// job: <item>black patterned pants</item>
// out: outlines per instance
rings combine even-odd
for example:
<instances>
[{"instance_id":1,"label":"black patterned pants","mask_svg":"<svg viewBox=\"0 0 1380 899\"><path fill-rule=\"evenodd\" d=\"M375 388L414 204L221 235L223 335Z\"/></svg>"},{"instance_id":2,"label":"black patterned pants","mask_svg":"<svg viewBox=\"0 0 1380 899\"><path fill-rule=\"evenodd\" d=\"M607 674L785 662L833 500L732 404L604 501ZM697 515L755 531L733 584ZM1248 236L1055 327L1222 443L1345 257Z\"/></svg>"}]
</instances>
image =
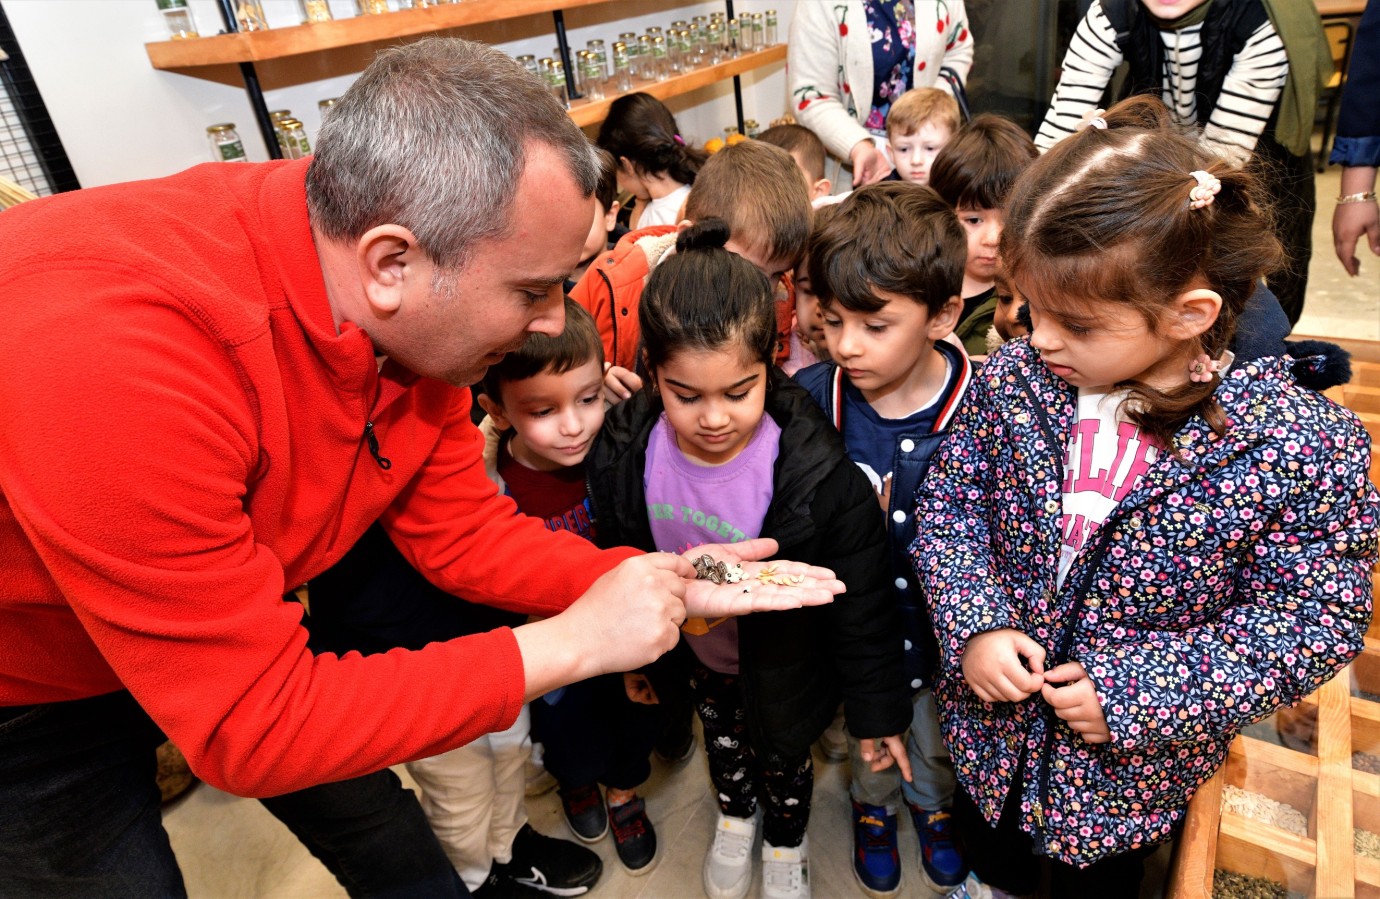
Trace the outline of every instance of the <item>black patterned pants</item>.
<instances>
[{"instance_id":1,"label":"black patterned pants","mask_svg":"<svg viewBox=\"0 0 1380 899\"><path fill-rule=\"evenodd\" d=\"M809 819L813 780L812 760L808 750L798 757L758 757L750 745L745 709L738 677L712 671L696 661L692 668L691 688L696 708L702 724L711 780L717 792L721 813L734 817L750 818L759 804L763 807L763 832L765 841L776 847L796 847L803 841Z\"/></svg>"}]
</instances>

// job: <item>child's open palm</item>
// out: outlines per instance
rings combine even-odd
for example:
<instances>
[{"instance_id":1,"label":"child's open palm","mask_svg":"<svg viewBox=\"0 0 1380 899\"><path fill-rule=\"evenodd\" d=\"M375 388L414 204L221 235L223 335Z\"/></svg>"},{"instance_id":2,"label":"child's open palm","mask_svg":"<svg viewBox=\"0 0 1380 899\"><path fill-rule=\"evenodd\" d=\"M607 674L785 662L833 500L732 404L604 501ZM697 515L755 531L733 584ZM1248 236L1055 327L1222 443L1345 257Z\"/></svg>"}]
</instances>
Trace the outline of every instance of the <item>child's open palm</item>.
<instances>
[{"instance_id":1,"label":"child's open palm","mask_svg":"<svg viewBox=\"0 0 1380 899\"><path fill-rule=\"evenodd\" d=\"M703 554L730 565L743 564L742 580L718 584L710 580L699 579L688 582L685 597L686 612L688 617L718 618L760 611L779 610L826 604L847 588L829 569L787 560L757 561L776 552L779 544L770 538L757 538L730 544L705 544L686 551L682 556L690 562Z\"/></svg>"}]
</instances>

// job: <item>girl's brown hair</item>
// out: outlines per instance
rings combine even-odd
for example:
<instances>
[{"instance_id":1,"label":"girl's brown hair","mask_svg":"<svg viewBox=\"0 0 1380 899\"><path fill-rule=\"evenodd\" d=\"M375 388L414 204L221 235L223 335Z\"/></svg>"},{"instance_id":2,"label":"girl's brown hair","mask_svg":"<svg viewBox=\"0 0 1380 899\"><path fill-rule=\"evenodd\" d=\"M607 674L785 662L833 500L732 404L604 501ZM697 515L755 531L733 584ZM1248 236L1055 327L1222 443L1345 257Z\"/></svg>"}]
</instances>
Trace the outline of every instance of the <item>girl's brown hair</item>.
<instances>
[{"instance_id":1,"label":"girl's brown hair","mask_svg":"<svg viewBox=\"0 0 1380 899\"><path fill-rule=\"evenodd\" d=\"M1026 170L1011 189L999 252L1017 292L1036 296L1045 309L1071 309L1091 300L1133 306L1154 329L1167 306L1188 289L1207 286L1222 295L1222 308L1214 324L1194 341L1193 352L1216 358L1228 348L1240 314L1263 274L1274 269L1281 252L1261 190L1252 176L1201 147L1195 135L1178 129L1160 99L1139 95L1121 102L1103 115L1107 128L1089 127L1060 142ZM1213 397L1218 378L1205 383L1193 382L1166 392L1138 383L1122 384L1132 392L1126 415L1162 446L1172 447L1172 437L1193 415L1201 415L1218 435L1225 433L1226 419ZM1220 180L1222 188L1211 205L1195 210L1188 205L1194 170L1205 170Z\"/></svg>"}]
</instances>

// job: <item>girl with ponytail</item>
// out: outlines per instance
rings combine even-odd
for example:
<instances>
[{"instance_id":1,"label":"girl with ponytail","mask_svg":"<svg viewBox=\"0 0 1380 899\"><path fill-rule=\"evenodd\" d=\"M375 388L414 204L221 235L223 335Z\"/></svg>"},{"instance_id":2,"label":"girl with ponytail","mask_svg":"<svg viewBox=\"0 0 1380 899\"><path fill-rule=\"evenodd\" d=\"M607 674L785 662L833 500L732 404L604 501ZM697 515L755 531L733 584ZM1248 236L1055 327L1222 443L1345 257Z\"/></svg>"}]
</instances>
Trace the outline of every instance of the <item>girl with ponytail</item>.
<instances>
[{"instance_id":1,"label":"girl with ponytail","mask_svg":"<svg viewBox=\"0 0 1380 899\"><path fill-rule=\"evenodd\" d=\"M1240 728L1312 693L1360 651L1371 613L1370 570L1376 559L1377 495L1368 478L1370 440L1353 415L1297 381L1314 360L1282 357L1235 361L1228 349L1246 299L1280 254L1257 183L1176 129L1158 98L1127 99L1049 151L1021 175L1008 200L1001 252L1013 290L1029 305L1031 336L1005 344L985 364L918 494L918 535L911 551L943 652L937 695L960 785L954 814L975 872L969 895L1033 894L1039 882L1038 856L1052 860L1054 896L1137 896L1144 856L1173 834L1195 789L1219 767Z\"/></svg>"},{"instance_id":2,"label":"girl with ponytail","mask_svg":"<svg viewBox=\"0 0 1380 899\"><path fill-rule=\"evenodd\" d=\"M638 92L622 96L613 102L598 134L597 145L612 154L618 163L618 187L638 199L628 226L633 229L676 224L696 176L707 157L703 151L691 146L680 134L672 113L661 101L649 94Z\"/></svg>"},{"instance_id":3,"label":"girl with ponytail","mask_svg":"<svg viewBox=\"0 0 1380 899\"><path fill-rule=\"evenodd\" d=\"M713 899L743 897L752 885L753 851L759 818L763 834L761 895L767 899L809 899L807 827L813 780L810 747L830 723L841 699L850 732L862 741L876 771L897 763L909 780L909 762L901 737L911 720L911 708L903 661L900 611L888 589L886 537L875 493L860 469L847 458L840 435L805 391L775 368L776 322L772 286L751 262L722 248L730 234L723 220L708 217L680 233L676 252L654 269L642 295L640 311L647 377L645 389L609 411L602 432L586 463L599 542L679 552L704 544L771 536L779 542L779 556L832 569L848 588L829 605L805 610L686 624L678 675L673 653L652 674L653 685L687 677L701 722L719 814L703 870L704 892ZM745 594L760 589L760 576L740 582Z\"/></svg>"}]
</instances>

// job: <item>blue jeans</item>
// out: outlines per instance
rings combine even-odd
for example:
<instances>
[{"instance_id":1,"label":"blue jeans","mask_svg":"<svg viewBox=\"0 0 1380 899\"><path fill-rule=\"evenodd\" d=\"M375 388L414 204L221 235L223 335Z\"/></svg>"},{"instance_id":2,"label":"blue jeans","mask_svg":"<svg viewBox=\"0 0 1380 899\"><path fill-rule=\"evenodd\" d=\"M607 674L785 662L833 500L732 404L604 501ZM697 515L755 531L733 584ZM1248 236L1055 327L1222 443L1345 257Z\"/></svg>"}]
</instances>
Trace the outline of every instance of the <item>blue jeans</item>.
<instances>
[{"instance_id":1,"label":"blue jeans","mask_svg":"<svg viewBox=\"0 0 1380 899\"><path fill-rule=\"evenodd\" d=\"M182 877L161 822L160 797L156 782L156 750L164 736L126 691L86 699L32 706L0 708L0 873L0 893L6 897L173 897L186 895Z\"/></svg>"}]
</instances>

